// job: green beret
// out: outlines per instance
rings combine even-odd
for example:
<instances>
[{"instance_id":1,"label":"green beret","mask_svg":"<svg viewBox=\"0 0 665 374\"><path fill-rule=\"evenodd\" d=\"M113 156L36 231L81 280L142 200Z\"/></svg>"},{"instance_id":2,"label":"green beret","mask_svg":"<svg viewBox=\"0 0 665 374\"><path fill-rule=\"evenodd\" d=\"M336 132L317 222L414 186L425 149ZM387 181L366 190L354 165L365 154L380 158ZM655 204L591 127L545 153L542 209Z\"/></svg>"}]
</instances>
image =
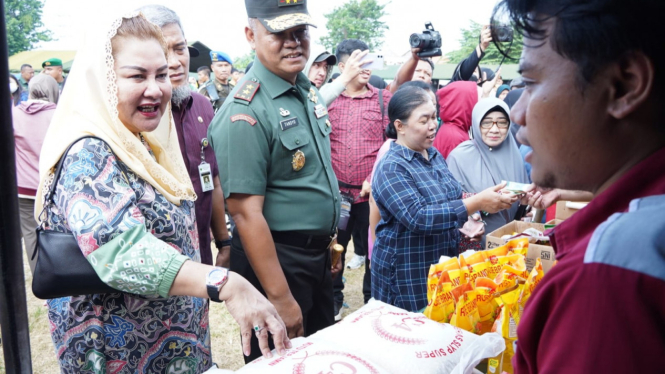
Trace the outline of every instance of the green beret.
<instances>
[{"instance_id":1,"label":"green beret","mask_svg":"<svg viewBox=\"0 0 665 374\"><path fill-rule=\"evenodd\" d=\"M47 66L63 66L62 61L61 59L55 58L52 58L48 59L42 63L42 68L46 67Z\"/></svg>"}]
</instances>

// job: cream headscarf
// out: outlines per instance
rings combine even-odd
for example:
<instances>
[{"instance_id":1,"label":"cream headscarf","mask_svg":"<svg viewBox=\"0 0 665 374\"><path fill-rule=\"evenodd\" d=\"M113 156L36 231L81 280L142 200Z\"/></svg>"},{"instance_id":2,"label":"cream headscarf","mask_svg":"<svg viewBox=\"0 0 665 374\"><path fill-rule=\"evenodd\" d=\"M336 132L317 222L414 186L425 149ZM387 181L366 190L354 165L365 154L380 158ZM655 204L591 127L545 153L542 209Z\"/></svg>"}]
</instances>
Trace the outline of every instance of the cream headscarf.
<instances>
[{"instance_id":1,"label":"cream headscarf","mask_svg":"<svg viewBox=\"0 0 665 374\"><path fill-rule=\"evenodd\" d=\"M119 119L117 107L118 99L111 40L115 36L123 18L144 17L139 13L135 12L108 23L110 27L98 32L95 36L87 36L83 47L77 54L50 126L47 132L40 157L40 180L35 207L35 216L39 222L38 216L43 208L44 187L53 177L53 169L69 145L85 135L94 135L104 140L112 149L116 156L126 164L131 170L149 183L174 204L180 205L181 200L195 200L196 196L182 158L169 103L157 129L152 132L141 133L152 149L156 161L137 137L125 127ZM88 28L91 35L100 27Z\"/></svg>"}]
</instances>

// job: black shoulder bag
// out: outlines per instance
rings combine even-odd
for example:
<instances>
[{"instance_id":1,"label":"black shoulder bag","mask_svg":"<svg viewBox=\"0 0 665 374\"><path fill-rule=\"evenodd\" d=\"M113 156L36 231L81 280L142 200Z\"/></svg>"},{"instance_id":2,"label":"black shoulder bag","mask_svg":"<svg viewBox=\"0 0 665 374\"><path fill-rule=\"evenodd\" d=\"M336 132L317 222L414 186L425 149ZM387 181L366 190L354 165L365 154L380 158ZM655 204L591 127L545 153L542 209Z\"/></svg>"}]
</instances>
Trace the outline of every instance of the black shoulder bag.
<instances>
[{"instance_id":1,"label":"black shoulder bag","mask_svg":"<svg viewBox=\"0 0 665 374\"><path fill-rule=\"evenodd\" d=\"M53 201L57 184L66 155L74 144L84 138L99 138L88 136L79 139L72 143L64 153L56 167L53 180L44 200L44 207L39 217L40 223L36 230L37 234L37 244L32 256L38 255L32 282L32 291L37 298L44 299L52 299L62 297L91 294L118 293L119 291L102 282L92 266L84 256L73 233L63 233L45 229L45 210Z\"/></svg>"}]
</instances>

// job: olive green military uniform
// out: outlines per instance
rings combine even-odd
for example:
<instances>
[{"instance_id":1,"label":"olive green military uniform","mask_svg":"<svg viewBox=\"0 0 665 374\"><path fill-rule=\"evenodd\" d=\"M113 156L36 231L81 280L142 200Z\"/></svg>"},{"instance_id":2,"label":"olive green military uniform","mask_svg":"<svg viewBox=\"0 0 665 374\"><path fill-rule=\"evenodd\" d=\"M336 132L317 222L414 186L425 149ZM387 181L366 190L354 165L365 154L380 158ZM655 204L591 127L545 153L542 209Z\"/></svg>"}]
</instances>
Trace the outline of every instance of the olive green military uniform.
<instances>
[{"instance_id":1,"label":"olive green military uniform","mask_svg":"<svg viewBox=\"0 0 665 374\"><path fill-rule=\"evenodd\" d=\"M207 89L207 85L214 85L216 89L219 99L212 102L213 108L216 113L219 110L231 92L234 88L234 85L230 83L230 80L228 80L226 85L221 84L213 75L213 79L212 79L199 89L199 93L210 99Z\"/></svg>"},{"instance_id":2,"label":"olive green military uniform","mask_svg":"<svg viewBox=\"0 0 665 374\"><path fill-rule=\"evenodd\" d=\"M234 193L265 196L263 214L271 231L279 260L292 293L302 310L305 335L309 335L334 323L333 312L332 284L328 246L331 236L335 233L340 211L340 198L338 184L331 164L330 137L331 129L323 99L304 74L299 73L295 86L273 74L256 59L252 68L213 120L207 132L218 160L222 188L227 198ZM236 231L232 242L231 253L231 269L247 278L260 292L264 292L247 259ZM247 360L260 356L261 352L252 345L252 355Z\"/></svg>"}]
</instances>

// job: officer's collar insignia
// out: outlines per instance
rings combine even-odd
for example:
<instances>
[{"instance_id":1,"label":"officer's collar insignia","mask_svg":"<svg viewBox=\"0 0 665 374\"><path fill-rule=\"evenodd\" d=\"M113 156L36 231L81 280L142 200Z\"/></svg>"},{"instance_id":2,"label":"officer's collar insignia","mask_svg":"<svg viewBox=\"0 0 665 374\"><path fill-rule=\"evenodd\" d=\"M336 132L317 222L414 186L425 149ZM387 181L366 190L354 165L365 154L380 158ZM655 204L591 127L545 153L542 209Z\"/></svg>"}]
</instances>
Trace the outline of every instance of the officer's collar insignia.
<instances>
[{"instance_id":1,"label":"officer's collar insignia","mask_svg":"<svg viewBox=\"0 0 665 374\"><path fill-rule=\"evenodd\" d=\"M260 85L257 81L249 80L244 82L234 96L234 98L244 100L248 102L251 102L254 96L258 90Z\"/></svg>"}]
</instances>

